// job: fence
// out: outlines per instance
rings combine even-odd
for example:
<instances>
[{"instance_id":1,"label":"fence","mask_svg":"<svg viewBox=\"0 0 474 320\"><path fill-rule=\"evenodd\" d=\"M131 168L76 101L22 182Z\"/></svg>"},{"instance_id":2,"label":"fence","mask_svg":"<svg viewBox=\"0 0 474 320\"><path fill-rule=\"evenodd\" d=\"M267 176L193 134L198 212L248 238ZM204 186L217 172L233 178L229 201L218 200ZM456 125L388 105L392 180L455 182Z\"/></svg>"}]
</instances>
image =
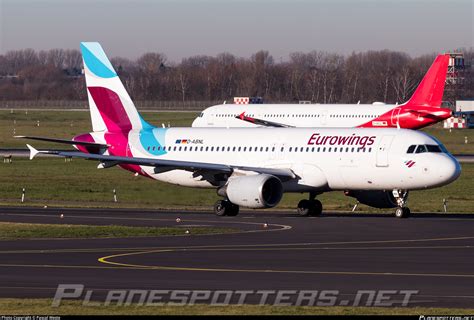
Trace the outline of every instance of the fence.
<instances>
[{"instance_id":1,"label":"fence","mask_svg":"<svg viewBox=\"0 0 474 320\"><path fill-rule=\"evenodd\" d=\"M0 101L0 109L61 109L65 110L72 109L81 109L88 110L88 101L66 100L16 100L14 101ZM220 101L147 101L134 101L139 110L149 110L192 111L201 111L210 106L223 103Z\"/></svg>"}]
</instances>

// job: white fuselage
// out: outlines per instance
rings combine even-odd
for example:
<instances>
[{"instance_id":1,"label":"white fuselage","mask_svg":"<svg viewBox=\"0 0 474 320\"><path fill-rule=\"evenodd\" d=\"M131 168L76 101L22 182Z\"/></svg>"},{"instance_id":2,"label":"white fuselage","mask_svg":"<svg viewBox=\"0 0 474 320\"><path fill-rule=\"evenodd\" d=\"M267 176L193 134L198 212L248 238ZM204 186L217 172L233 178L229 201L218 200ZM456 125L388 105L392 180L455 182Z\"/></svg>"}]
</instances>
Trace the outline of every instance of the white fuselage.
<instances>
[{"instance_id":1,"label":"white fuselage","mask_svg":"<svg viewBox=\"0 0 474 320\"><path fill-rule=\"evenodd\" d=\"M376 119L381 115L397 107L397 105L389 105L378 103L372 104L360 104L356 105L352 104L249 104L245 105L233 104L226 104L213 106L206 109L193 121L192 127L257 127L253 123L240 120L236 118L243 113L247 116L284 124L295 127L357 127ZM385 127L397 124L380 123L380 127Z\"/></svg>"},{"instance_id":2,"label":"white fuselage","mask_svg":"<svg viewBox=\"0 0 474 320\"><path fill-rule=\"evenodd\" d=\"M364 129L348 128L334 129L312 128L236 128L232 129L220 128L157 128L147 131L130 131L128 156L144 158L153 158L269 168L280 168L291 169L298 178L283 182L285 192L345 190L385 190L400 189L409 190L429 188L445 185L456 179L460 173L459 163L449 154L445 152L406 153L410 145L439 145L438 141L421 132L401 129ZM141 166L142 172L155 179L175 184L193 187L214 187L225 184L224 180L217 181L211 172L202 173L179 169L160 171L152 167ZM250 174L236 170L233 176ZM416 163L411 166L407 165L408 160Z\"/></svg>"}]
</instances>

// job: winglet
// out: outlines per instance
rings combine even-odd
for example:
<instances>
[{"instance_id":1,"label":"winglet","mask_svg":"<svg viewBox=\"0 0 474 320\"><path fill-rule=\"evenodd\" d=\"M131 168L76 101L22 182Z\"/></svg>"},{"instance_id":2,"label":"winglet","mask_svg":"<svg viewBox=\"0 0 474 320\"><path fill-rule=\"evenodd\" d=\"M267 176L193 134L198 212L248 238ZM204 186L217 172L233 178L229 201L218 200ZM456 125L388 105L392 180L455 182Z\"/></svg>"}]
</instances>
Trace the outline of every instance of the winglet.
<instances>
[{"instance_id":1,"label":"winglet","mask_svg":"<svg viewBox=\"0 0 474 320\"><path fill-rule=\"evenodd\" d=\"M41 153L38 150L31 146L31 145L28 144L26 145L30 151L30 154L29 159L31 160L39 153Z\"/></svg>"}]
</instances>

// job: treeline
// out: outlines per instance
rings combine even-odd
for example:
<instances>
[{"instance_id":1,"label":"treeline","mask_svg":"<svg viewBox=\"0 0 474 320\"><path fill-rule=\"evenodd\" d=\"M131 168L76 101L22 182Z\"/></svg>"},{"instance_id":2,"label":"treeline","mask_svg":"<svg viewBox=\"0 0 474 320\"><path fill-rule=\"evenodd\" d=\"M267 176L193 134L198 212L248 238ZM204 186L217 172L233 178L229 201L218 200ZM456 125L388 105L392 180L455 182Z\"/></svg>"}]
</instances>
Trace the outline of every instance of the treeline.
<instances>
[{"instance_id":1,"label":"treeline","mask_svg":"<svg viewBox=\"0 0 474 320\"><path fill-rule=\"evenodd\" d=\"M315 51L307 53L297 52L290 54L288 61L276 61L268 51L260 51L248 58L241 58L228 53L223 53L216 56L194 56L184 59L179 63L169 62L165 55L160 53L147 53L135 60L117 57L110 59L134 100L189 101L230 101L235 96L262 96L266 102L294 102L306 100L316 103L369 103L377 101L389 103L403 102L408 99L435 58L435 53L412 58L406 53L384 50L356 53L346 56L329 52ZM58 49L37 52L31 49L25 49L8 52L0 57L0 100L83 100L87 98L82 71L82 59L79 51ZM470 72L458 91L467 97L474 98L474 72ZM466 64L470 64L474 57L474 49L464 50Z\"/></svg>"}]
</instances>

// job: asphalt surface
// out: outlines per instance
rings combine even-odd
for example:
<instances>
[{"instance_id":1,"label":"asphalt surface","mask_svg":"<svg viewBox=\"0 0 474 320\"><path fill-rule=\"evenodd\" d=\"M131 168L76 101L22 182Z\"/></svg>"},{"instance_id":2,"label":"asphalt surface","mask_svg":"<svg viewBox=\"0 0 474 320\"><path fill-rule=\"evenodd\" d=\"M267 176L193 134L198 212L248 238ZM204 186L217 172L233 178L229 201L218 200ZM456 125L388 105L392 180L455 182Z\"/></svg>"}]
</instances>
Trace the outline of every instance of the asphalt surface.
<instances>
[{"instance_id":1,"label":"asphalt surface","mask_svg":"<svg viewBox=\"0 0 474 320\"><path fill-rule=\"evenodd\" d=\"M39 297L52 298L59 284L83 284L87 290L93 290L93 299L102 300L108 289L171 290L338 290L338 303L344 304L355 299L358 290L418 290L408 306L443 307L474 307L474 214L419 214L407 219L398 219L389 215L328 213L320 217L299 217L289 212L244 212L236 217L218 217L206 212L156 211L104 209L12 208L2 207L0 211L0 221L39 223L91 224L95 225L114 224L134 226L183 226L183 236L100 239L43 239L0 241L0 297ZM238 228L238 233L214 235L185 235L184 230L190 226L218 226ZM256 304L256 298L245 302Z\"/></svg>"}]
</instances>

